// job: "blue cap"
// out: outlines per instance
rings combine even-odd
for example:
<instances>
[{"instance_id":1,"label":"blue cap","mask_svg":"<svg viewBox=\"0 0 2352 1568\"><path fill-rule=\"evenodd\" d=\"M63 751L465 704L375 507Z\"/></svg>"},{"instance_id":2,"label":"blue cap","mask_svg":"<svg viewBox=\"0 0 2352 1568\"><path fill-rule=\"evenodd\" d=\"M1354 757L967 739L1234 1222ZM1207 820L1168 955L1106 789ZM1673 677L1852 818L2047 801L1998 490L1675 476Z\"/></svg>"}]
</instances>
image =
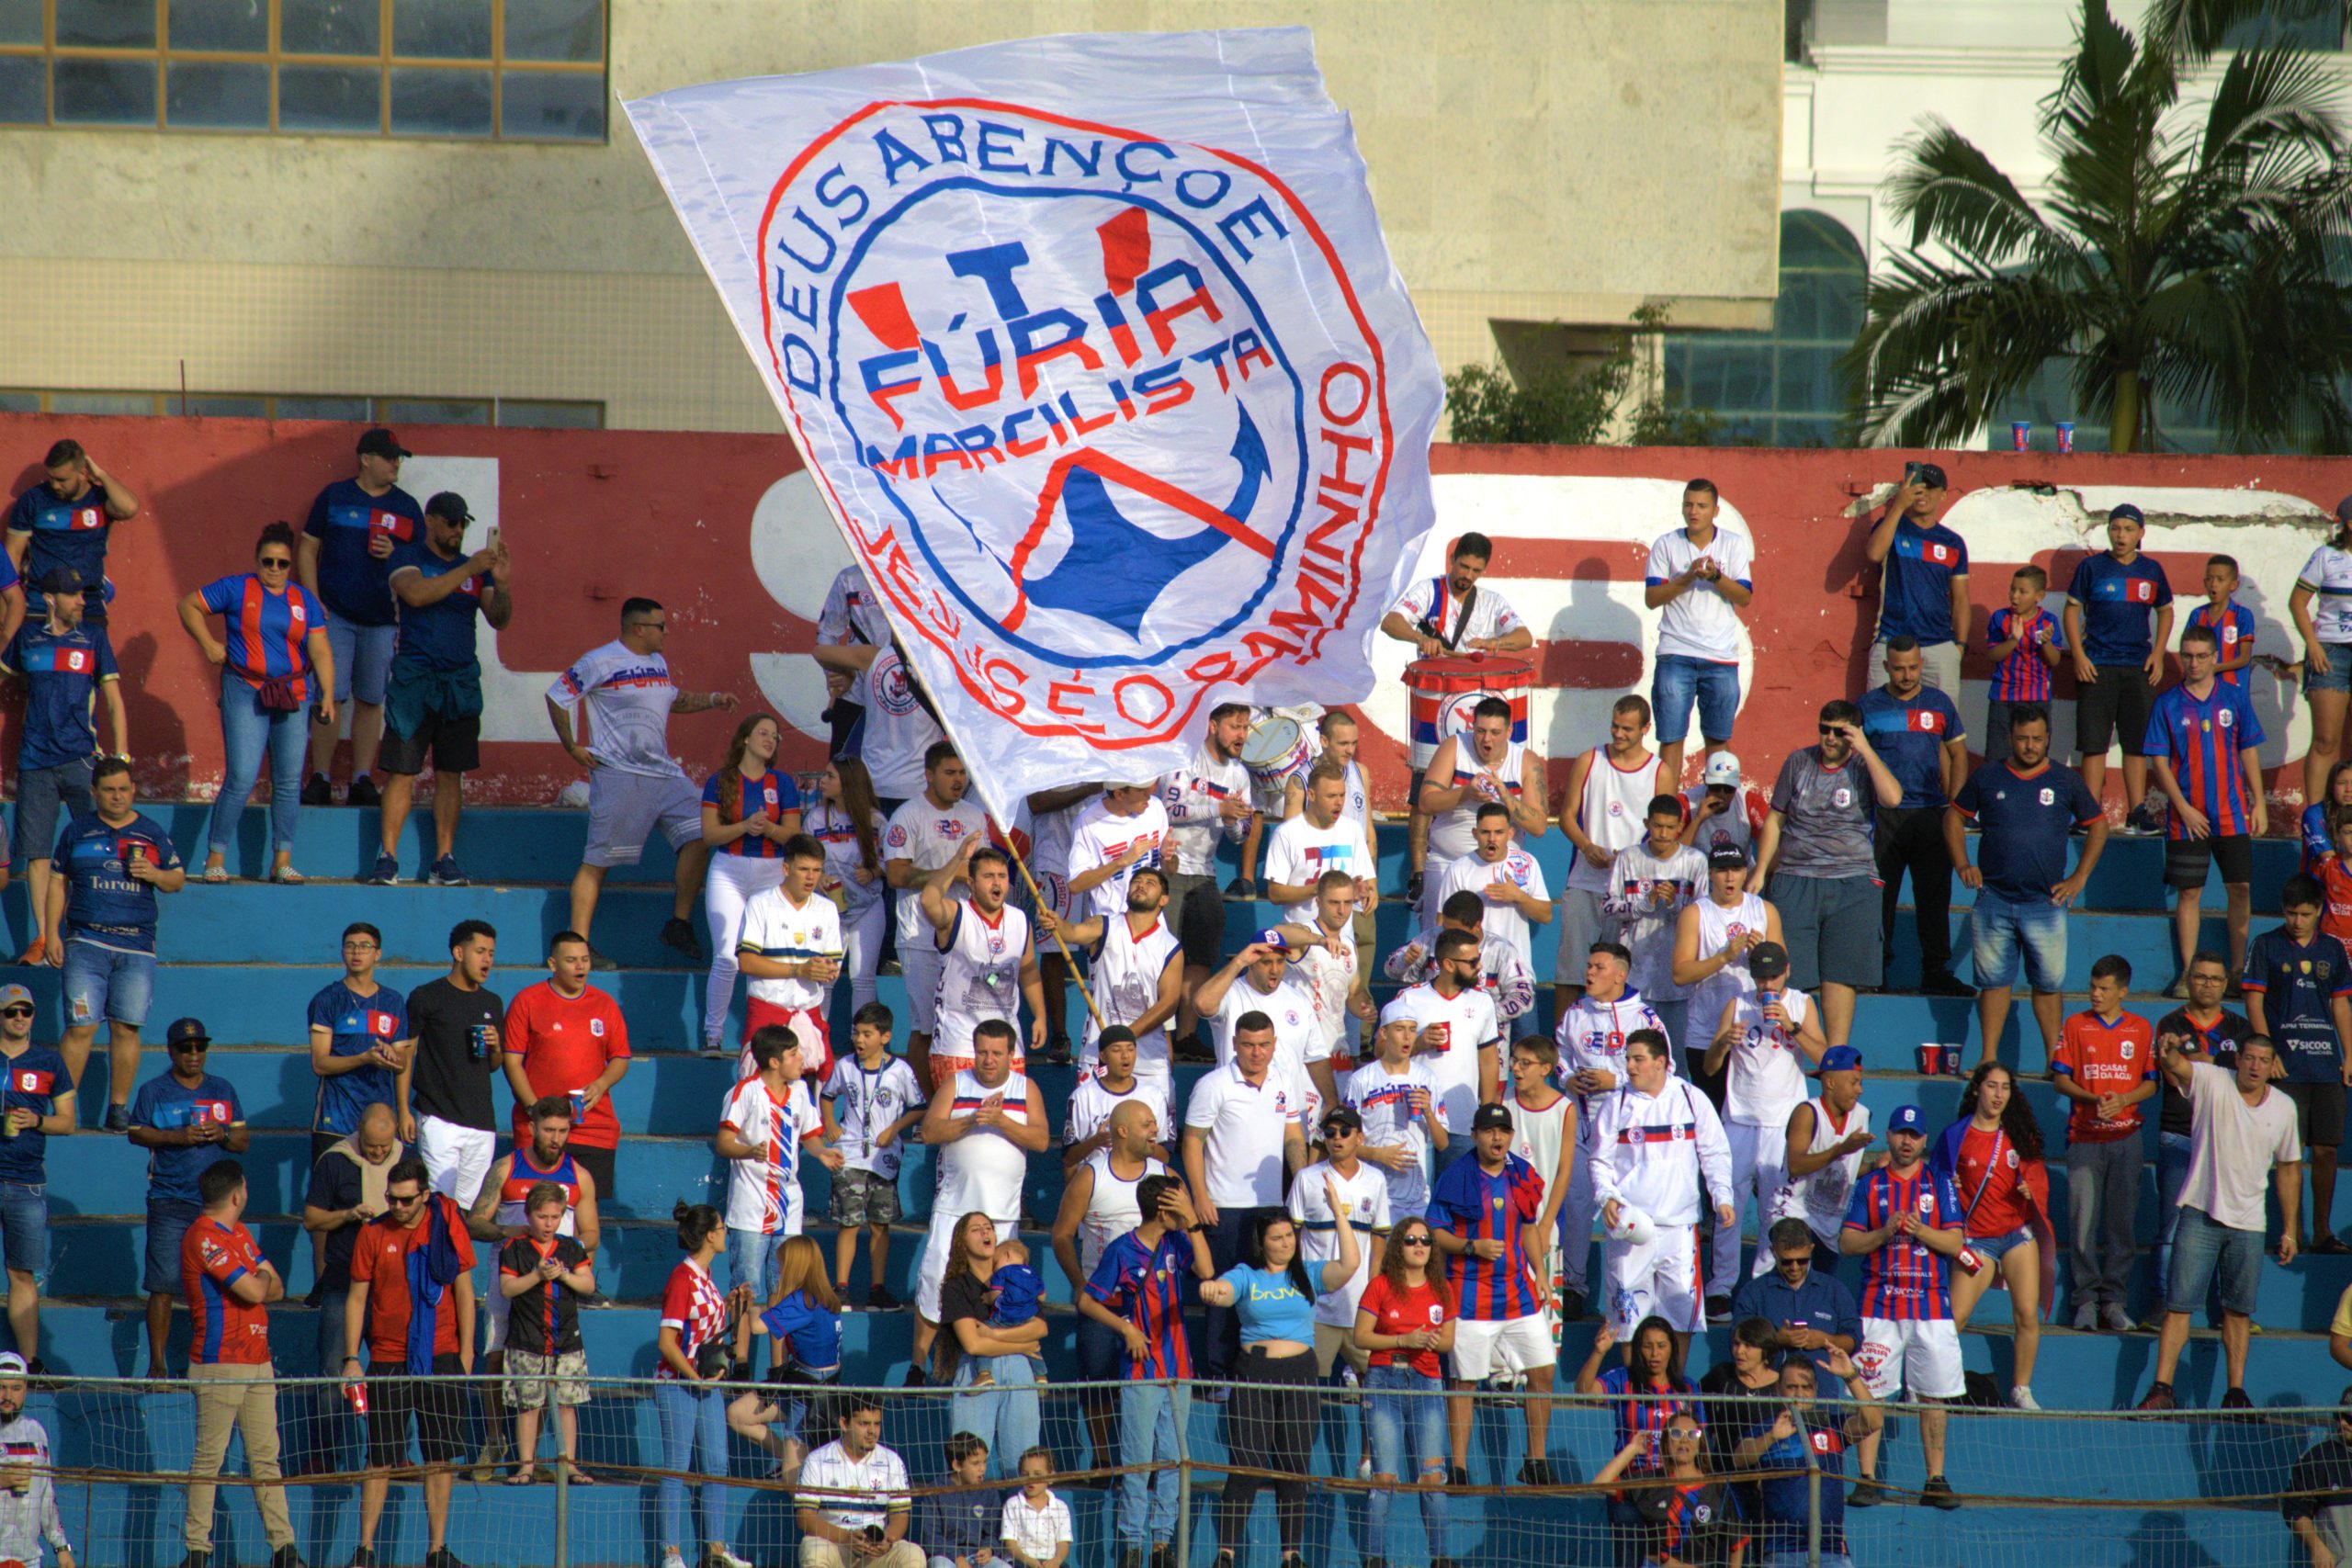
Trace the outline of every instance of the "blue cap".
<instances>
[{"instance_id":1,"label":"blue cap","mask_svg":"<svg viewBox=\"0 0 2352 1568\"><path fill-rule=\"evenodd\" d=\"M2109 522L2127 519L2144 525L2145 518L2142 509L2131 502L2121 502L2111 509L2108 518Z\"/></svg>"},{"instance_id":2,"label":"blue cap","mask_svg":"<svg viewBox=\"0 0 2352 1568\"><path fill-rule=\"evenodd\" d=\"M1257 932L1254 940L1257 943L1281 950L1286 949L1286 942L1281 928L1265 928Z\"/></svg>"},{"instance_id":3,"label":"blue cap","mask_svg":"<svg viewBox=\"0 0 2352 1568\"><path fill-rule=\"evenodd\" d=\"M1859 1050L1849 1045L1837 1045L1826 1048L1816 1070L1822 1072L1858 1069L1862 1066L1862 1059Z\"/></svg>"},{"instance_id":4,"label":"blue cap","mask_svg":"<svg viewBox=\"0 0 2352 1568\"><path fill-rule=\"evenodd\" d=\"M1905 1105L1897 1109L1890 1118L1887 1129L1890 1134L1896 1132L1910 1132L1925 1135L1924 1117L1917 1105Z\"/></svg>"}]
</instances>

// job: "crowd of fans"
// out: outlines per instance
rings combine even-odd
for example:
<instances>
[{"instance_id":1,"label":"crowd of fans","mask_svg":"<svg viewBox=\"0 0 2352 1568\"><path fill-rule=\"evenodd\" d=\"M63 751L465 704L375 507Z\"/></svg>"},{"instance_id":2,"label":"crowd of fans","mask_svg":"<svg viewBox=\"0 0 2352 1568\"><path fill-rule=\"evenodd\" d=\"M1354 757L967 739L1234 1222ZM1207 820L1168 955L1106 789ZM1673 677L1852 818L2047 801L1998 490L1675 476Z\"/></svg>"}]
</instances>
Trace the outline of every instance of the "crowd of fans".
<instances>
[{"instance_id":1,"label":"crowd of fans","mask_svg":"<svg viewBox=\"0 0 2352 1568\"><path fill-rule=\"evenodd\" d=\"M2129 504L2054 615L2042 570L2019 570L1990 621L1987 761L1973 768L1954 698L1971 626L1966 540L1939 520L1945 481L1915 463L1863 547L1883 572L1871 656L1884 684L1823 706L1817 738L1753 789L1733 752L1740 625L1758 570L1694 479L1645 588L1662 621L1649 696L1620 697L1554 814L1544 761L1483 700L1415 776L1407 880L1384 886L1351 716L1282 710L1312 733L1297 766L1245 768L1238 704L1209 715L1196 756L1162 778L1110 777L993 821L855 569L835 581L819 628L834 754L813 788L777 766L782 727L754 713L698 789L669 754L667 717L737 699L680 689L664 653L666 613L645 598L546 699L559 741L589 773L586 846L547 978L503 999L490 988L499 933L479 919L450 931L445 976L404 997L377 978L383 938L372 924L342 934L343 976L312 1002L312 1172L301 1213L316 1249L313 1367L365 1412L357 1568L372 1568L390 1470L414 1437L435 1568L458 1568L445 1542L477 1391L492 1438L475 1479L537 1480L543 1430L574 1485L601 1210L626 1191L612 1090L631 1067L628 1024L590 936L605 873L659 831L676 852L674 903L660 941L696 961L695 898L713 946L702 1046L738 1063L714 1131L724 1205L676 1205L683 1255L661 1303L658 1484L664 1568L729 1568L725 1478L730 1433L760 1445L799 1488L805 1568L1063 1568L1072 1515L1046 1484L1059 1467L1040 1444L1043 1259L1018 1236L1031 1158L1060 1142L1063 1179L1049 1245L1076 1306L1085 1436L1115 1481L1121 1568L1170 1568L1186 1379L1220 1404L1237 1467L1215 1512L1221 1566L1239 1553L1261 1475L1286 1568L1303 1563L1318 1388L1359 1402L1367 1562L1383 1564L1394 1521L1386 1484L1412 1486L1429 1555L1446 1565L1447 1488L1464 1484L1483 1387L1524 1390L1520 1481L1554 1481L1546 1456L1565 1329L1599 1319L1573 1384L1615 1412L1617 1446L1601 1477L1622 1560L1804 1560L1809 1504L1802 1483L1724 1488L1727 1470L1803 1468L1835 1475L1822 1491L1821 1561L1846 1562L1843 1511L1898 1500L1883 1483L1881 1401L1928 1406L1917 1425L1928 1480L1905 1499L1959 1506L1939 1406L1965 1393L1961 1329L1996 1285L2018 1325L2009 1403L2038 1409L2030 1382L2061 1240L2074 1328L2120 1332L2132 1261L2144 1117L2158 1116L2163 1241L2154 1408L2166 1408L2191 1314L2217 1286L2233 1407L2275 1189L2279 1261L2348 1247L2331 1231L2335 1156L2352 1076L2352 764L2334 757L2352 675L2352 521L2311 558L2290 599L2313 717L2303 870L2281 895L2280 927L2250 936L2250 840L2265 831L2255 643L2227 558L2175 637ZM34 1042L31 996L0 987L0 1236L17 1358L0 1356L0 1418L40 1372L47 1139L78 1130L74 1088L108 1029L105 1127L150 1154L144 1283L151 1376L165 1379L175 1303L191 1324L196 1470L216 1474L234 1430L257 1479L279 1480L269 1311L286 1286L243 1224L248 1126L204 1023L172 1023L164 1074L139 1082L162 899L189 874L165 829L138 809L107 627L107 531L139 501L71 441L9 513L0 643L25 686L14 856L30 882L40 930L23 960L62 968L66 1031L55 1049ZM355 752L345 800L382 814L369 877L395 883L414 780L433 770L435 886L453 886L463 775L479 764L478 621L513 614L503 543L465 552L466 502L397 483L407 452L371 429L300 532L261 534L254 570L188 594L179 617L220 669L226 768L199 880L228 880L228 843L265 766L272 784L267 876L288 883L302 807L331 805L330 763L347 704ZM2119 733L2127 832L2165 836L2183 1005L2154 1027L2125 1010L2131 965L2093 964L2088 1007L2062 1016L2068 907L2109 837L2102 773ZM1861 1102L1855 997L1882 982L1906 876L1924 968L1922 989L1977 998L1981 1041L1956 1121ZM901 1310L886 1280L904 1150L930 1150L910 1377L950 1395L945 1480L916 1526L905 1467L844 1348L842 1314ZM1469 533L1382 623L1419 654L1514 654L1533 634L1482 578L1493 546ZM2065 1214L2016 1068L1996 1059L2021 966L2052 1080L2068 1105ZM2079 772L2052 758L2052 671L2076 681ZM2199 891L2217 862L2228 894L2226 955L2199 947ZM8 1551L62 1544L47 1513L0 1501ZM1952 973L1950 881L1966 882L1975 987ZM832 1248L807 1235L801 1167L827 1168ZM1411 905L1417 931L1384 958L1368 915L1384 895ZM295 1568L294 1537L275 1485L258 1492L275 1568ZM1278 911L1255 939L1227 951L1226 907L1261 895ZM1535 930L1556 923L1554 1028L1539 1024ZM1689 1352L1710 1322L1734 1324L1730 1356L1693 1382ZM1556 894L1525 843L1557 827L1575 850ZM1057 1112L1025 1071L1076 1058L1079 1087ZM192 1488L188 1568L209 1568L209 1490ZM1707 1421L1705 1402L1777 1395L1771 1418ZM876 1001L876 975L902 973L907 1017ZM1240 846L1241 875L1220 887L1219 840ZM1173 1064L1207 1063L1179 1109Z\"/></svg>"}]
</instances>

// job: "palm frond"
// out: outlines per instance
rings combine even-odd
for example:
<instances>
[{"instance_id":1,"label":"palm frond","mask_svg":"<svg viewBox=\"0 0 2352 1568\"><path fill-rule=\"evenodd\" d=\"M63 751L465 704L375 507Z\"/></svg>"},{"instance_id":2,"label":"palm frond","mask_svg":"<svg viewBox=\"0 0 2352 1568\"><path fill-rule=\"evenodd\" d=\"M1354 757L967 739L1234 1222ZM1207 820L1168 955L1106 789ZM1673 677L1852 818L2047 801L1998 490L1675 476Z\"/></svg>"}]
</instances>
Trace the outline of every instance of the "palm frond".
<instances>
[{"instance_id":1,"label":"palm frond","mask_svg":"<svg viewBox=\"0 0 2352 1568\"><path fill-rule=\"evenodd\" d=\"M2322 164L2341 159L2346 142L2337 125L2341 100L2335 66L2307 49L2284 46L2237 51L2224 69L2207 113L2199 162L2208 168L2259 158L2282 148L2294 150Z\"/></svg>"},{"instance_id":2,"label":"palm frond","mask_svg":"<svg viewBox=\"0 0 2352 1568\"><path fill-rule=\"evenodd\" d=\"M1894 169L1884 186L1890 216L1910 225L1914 248L1932 240L1957 254L1988 265L2001 265L2025 252L2065 245L2064 237L2051 228L2011 180L1980 149L1947 123L1936 119L1902 144Z\"/></svg>"},{"instance_id":3,"label":"palm frond","mask_svg":"<svg viewBox=\"0 0 2352 1568\"><path fill-rule=\"evenodd\" d=\"M2029 381L2046 359L2068 352L2079 331L2071 290L2035 275L2008 274L1966 265L1949 266L1913 256L1896 256L1867 287L1865 326L1839 363L1859 433L1863 440L1882 444L1949 445L1984 424L2000 402Z\"/></svg>"}]
</instances>

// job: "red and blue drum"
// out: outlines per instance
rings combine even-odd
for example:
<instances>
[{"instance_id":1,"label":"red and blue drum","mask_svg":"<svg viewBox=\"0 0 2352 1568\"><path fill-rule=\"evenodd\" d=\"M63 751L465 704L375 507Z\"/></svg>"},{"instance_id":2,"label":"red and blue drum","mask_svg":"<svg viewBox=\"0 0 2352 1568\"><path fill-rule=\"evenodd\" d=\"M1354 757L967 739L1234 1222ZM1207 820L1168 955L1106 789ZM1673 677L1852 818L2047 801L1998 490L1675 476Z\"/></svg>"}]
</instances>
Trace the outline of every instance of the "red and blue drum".
<instances>
[{"instance_id":1,"label":"red and blue drum","mask_svg":"<svg viewBox=\"0 0 2352 1568\"><path fill-rule=\"evenodd\" d=\"M1530 696L1535 677L1532 661L1507 655L1473 654L1430 657L1408 664L1403 678L1408 692L1411 766L1417 771L1425 771L1442 740L1469 730L1473 710L1480 701L1490 696L1503 700L1511 706L1513 742L1524 745L1528 734Z\"/></svg>"}]
</instances>

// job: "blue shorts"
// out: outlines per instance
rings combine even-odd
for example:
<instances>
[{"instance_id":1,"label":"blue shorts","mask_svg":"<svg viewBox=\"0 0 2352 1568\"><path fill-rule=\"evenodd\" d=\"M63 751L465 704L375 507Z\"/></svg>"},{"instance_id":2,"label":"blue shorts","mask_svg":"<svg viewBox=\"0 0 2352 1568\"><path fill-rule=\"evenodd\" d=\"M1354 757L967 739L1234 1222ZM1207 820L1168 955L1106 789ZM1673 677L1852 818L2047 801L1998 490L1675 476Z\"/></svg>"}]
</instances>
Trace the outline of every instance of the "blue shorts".
<instances>
[{"instance_id":1,"label":"blue shorts","mask_svg":"<svg viewBox=\"0 0 2352 1568\"><path fill-rule=\"evenodd\" d=\"M2221 1306L2226 1314L2250 1317L2255 1310L2262 1265L2264 1233L2257 1230L2240 1230L2219 1224L2201 1210L2184 1204L2177 1210L2170 1276L2166 1283L2167 1311L2186 1314L2198 1310L2218 1273Z\"/></svg>"},{"instance_id":2,"label":"blue shorts","mask_svg":"<svg viewBox=\"0 0 2352 1568\"><path fill-rule=\"evenodd\" d=\"M2021 1227L1989 1238L1968 1237L1966 1245L1986 1261L1997 1262L2009 1251L2021 1245L2033 1246L2034 1239L2030 1229Z\"/></svg>"},{"instance_id":3,"label":"blue shorts","mask_svg":"<svg viewBox=\"0 0 2352 1568\"><path fill-rule=\"evenodd\" d=\"M199 1204L179 1200L150 1198L146 1205L144 1289L149 1294L179 1294L183 1288L181 1267L182 1243L189 1227L201 1213Z\"/></svg>"},{"instance_id":4,"label":"blue shorts","mask_svg":"<svg viewBox=\"0 0 2352 1568\"><path fill-rule=\"evenodd\" d=\"M0 1182L0 1258L8 1271L29 1274L37 1289L45 1285L49 1269L49 1218L45 1183Z\"/></svg>"},{"instance_id":5,"label":"blue shorts","mask_svg":"<svg viewBox=\"0 0 2352 1568\"><path fill-rule=\"evenodd\" d=\"M355 697L361 703L379 707L385 701L390 670L397 639L397 625L362 626L347 621L329 609L325 630L334 656L336 682L335 698L340 705Z\"/></svg>"},{"instance_id":6,"label":"blue shorts","mask_svg":"<svg viewBox=\"0 0 2352 1568\"><path fill-rule=\"evenodd\" d=\"M1976 984L1981 987L2014 987L2021 964L2031 990L2044 994L2063 991L2067 955L2065 910L2045 898L2037 902L2012 902L1987 887L1979 888L1971 919L1972 960Z\"/></svg>"},{"instance_id":7,"label":"blue shorts","mask_svg":"<svg viewBox=\"0 0 2352 1568\"><path fill-rule=\"evenodd\" d=\"M1657 655L1653 674L1652 705L1656 741L1677 745L1686 739L1691 708L1697 704L1702 737L1711 744L1729 741L1740 703L1737 665L1675 654Z\"/></svg>"},{"instance_id":8,"label":"blue shorts","mask_svg":"<svg viewBox=\"0 0 2352 1568\"><path fill-rule=\"evenodd\" d=\"M2314 691L2352 692L2352 644L2323 644L2331 667L2325 674L2316 674L2307 660L2304 669L2302 687L2306 694Z\"/></svg>"},{"instance_id":9,"label":"blue shorts","mask_svg":"<svg viewBox=\"0 0 2352 1568\"><path fill-rule=\"evenodd\" d=\"M136 953L101 946L78 937L67 940L62 963L62 993L67 1028L96 1025L102 1019L137 1029L143 1024L152 1002L156 958L151 953Z\"/></svg>"}]
</instances>

